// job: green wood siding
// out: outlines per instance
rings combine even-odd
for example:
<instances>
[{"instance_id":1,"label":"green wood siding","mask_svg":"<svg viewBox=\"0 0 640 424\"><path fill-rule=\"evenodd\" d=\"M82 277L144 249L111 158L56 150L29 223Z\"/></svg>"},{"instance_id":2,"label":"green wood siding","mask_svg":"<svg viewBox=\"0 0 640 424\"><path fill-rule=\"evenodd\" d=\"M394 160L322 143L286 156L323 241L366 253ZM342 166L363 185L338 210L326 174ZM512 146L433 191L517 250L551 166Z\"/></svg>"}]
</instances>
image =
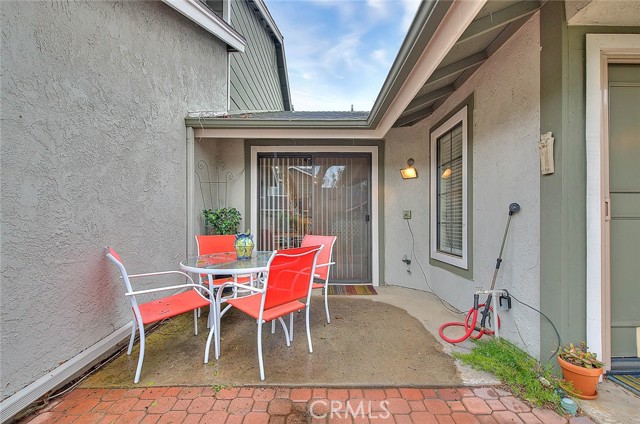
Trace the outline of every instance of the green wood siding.
<instances>
[{"instance_id":1,"label":"green wood siding","mask_svg":"<svg viewBox=\"0 0 640 424\"><path fill-rule=\"evenodd\" d=\"M540 191L541 242L540 247L540 300L541 310L550 317L557 327L564 342L586 340L586 214L585 71L586 33L638 33L640 29L636 27L568 27L564 17L564 2L548 2L541 8L541 56L540 89L541 115L540 134L552 131L555 138L555 174L541 176ZM553 330L545 319L541 317L541 352L552 352L556 346L556 338Z\"/></svg>"},{"instance_id":2,"label":"green wood siding","mask_svg":"<svg viewBox=\"0 0 640 424\"><path fill-rule=\"evenodd\" d=\"M244 54L230 54L230 111L259 110L284 110L282 94L277 66L275 42L248 2L244 1L231 1L230 23L247 41L247 46Z\"/></svg>"}]
</instances>

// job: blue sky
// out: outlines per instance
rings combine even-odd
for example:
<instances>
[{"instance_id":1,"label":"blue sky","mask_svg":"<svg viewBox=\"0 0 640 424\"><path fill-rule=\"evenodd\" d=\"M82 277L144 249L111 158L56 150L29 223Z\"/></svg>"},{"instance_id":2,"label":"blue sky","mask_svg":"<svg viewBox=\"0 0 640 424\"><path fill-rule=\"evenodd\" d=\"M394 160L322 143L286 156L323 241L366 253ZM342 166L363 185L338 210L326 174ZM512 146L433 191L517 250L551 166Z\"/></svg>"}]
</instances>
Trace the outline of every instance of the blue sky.
<instances>
[{"instance_id":1,"label":"blue sky","mask_svg":"<svg viewBox=\"0 0 640 424\"><path fill-rule=\"evenodd\" d=\"M289 79L293 105L296 111L344 111L352 109L362 111L371 109L420 3L416 0L266 0L267 5L280 30L284 37Z\"/></svg>"}]
</instances>

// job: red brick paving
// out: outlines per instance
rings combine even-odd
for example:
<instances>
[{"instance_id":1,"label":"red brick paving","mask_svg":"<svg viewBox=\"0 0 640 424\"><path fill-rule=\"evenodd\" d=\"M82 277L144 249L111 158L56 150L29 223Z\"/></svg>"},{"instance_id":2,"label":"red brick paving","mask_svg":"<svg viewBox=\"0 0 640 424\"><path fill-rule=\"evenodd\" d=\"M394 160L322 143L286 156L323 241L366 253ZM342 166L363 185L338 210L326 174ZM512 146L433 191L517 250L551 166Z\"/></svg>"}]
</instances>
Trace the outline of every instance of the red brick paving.
<instances>
[{"instance_id":1,"label":"red brick paving","mask_svg":"<svg viewBox=\"0 0 640 424\"><path fill-rule=\"evenodd\" d=\"M531 407L502 389L492 388L425 389L409 388L373 388L369 389L253 387L227 388L217 391L209 387L172 387L141 389L75 389L61 399L57 399L38 411L19 420L18 424L112 423L137 424L294 424L300 423L395 424L481 424L524 423L593 424L591 418L562 416L550 410Z\"/></svg>"}]
</instances>

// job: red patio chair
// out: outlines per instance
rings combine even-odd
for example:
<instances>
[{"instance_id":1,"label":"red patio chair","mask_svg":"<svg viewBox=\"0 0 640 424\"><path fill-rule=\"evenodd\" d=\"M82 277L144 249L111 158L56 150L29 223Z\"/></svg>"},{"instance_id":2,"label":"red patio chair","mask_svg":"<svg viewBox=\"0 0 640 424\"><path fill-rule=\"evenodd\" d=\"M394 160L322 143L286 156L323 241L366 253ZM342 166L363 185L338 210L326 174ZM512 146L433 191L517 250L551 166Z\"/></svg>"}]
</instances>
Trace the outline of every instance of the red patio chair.
<instances>
[{"instance_id":1,"label":"red patio chair","mask_svg":"<svg viewBox=\"0 0 640 424\"><path fill-rule=\"evenodd\" d=\"M306 309L306 324L309 352L313 353L309 322L309 306L312 282L315 271L316 260L319 252L323 250L323 246L304 247L275 251L269 261L267 274L262 288L249 288L256 294L227 300L229 304L256 319L258 325L257 336L258 355L261 381L265 379L262 351L262 324L278 319L284 330L287 346L290 346L289 334L285 323L282 317L300 310ZM220 331L216 336L216 345L220 343ZM305 298L304 303L299 299Z\"/></svg>"},{"instance_id":2,"label":"red patio chair","mask_svg":"<svg viewBox=\"0 0 640 424\"><path fill-rule=\"evenodd\" d=\"M191 311L194 311L194 331L197 336L197 309L207 306L211 306L214 298L212 293L207 289L195 283L189 275L179 271L169 271L138 274L128 274L118 253L107 245L105 251L107 258L117 266L119 270L126 289L125 296L129 297L133 312L133 318L132 331L127 354L131 354L135 338L136 328L139 330L140 352L134 383L139 382L145 351L145 333L144 326ZM135 278L170 275L179 274L188 279L191 283L134 291L129 280ZM165 297L143 303L139 303L136 296L167 291L175 291L187 289L187 290ZM213 335L213 325L208 336L205 351L204 363L208 363L210 343ZM201 290L208 294L209 298L205 297L200 291Z\"/></svg>"},{"instance_id":3,"label":"red patio chair","mask_svg":"<svg viewBox=\"0 0 640 424\"><path fill-rule=\"evenodd\" d=\"M328 302L328 282L331 265L336 263L331 261L333 247L337 239L337 236L332 236L312 235L308 234L305 235L301 244L302 247L308 246L319 245L324 246L324 249L319 253L317 261L314 281L311 289L323 289L325 307L327 322L331 323Z\"/></svg>"}]
</instances>

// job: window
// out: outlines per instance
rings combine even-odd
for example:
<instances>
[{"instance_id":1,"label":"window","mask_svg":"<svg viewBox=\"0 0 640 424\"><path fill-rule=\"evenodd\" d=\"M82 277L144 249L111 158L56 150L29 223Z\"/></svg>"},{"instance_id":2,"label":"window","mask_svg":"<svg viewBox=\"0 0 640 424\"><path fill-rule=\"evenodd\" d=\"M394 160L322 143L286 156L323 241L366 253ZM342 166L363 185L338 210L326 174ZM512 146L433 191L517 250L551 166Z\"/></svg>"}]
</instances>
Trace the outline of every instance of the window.
<instances>
[{"instance_id":1,"label":"window","mask_svg":"<svg viewBox=\"0 0 640 424\"><path fill-rule=\"evenodd\" d=\"M430 135L431 153L431 176L430 207L431 223L430 230L431 258L465 270L469 269L467 212L468 208L468 190L467 183L469 174L468 165L468 112L469 106L465 106L433 130Z\"/></svg>"}]
</instances>

